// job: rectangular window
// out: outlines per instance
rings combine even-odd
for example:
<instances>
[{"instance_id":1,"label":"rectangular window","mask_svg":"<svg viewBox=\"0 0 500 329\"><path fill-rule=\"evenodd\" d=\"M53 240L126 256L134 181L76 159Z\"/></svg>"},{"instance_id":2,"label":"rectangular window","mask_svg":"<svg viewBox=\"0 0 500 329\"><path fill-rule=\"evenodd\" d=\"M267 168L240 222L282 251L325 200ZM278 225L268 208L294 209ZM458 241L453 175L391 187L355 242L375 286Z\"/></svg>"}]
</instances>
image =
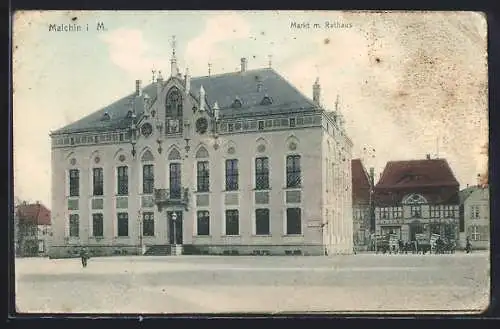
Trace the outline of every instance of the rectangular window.
<instances>
[{"instance_id":1,"label":"rectangular window","mask_svg":"<svg viewBox=\"0 0 500 329\"><path fill-rule=\"evenodd\" d=\"M226 191L233 191L238 190L238 160L236 159L228 159L230 160L226 160L225 168L226 174L225 172L226 186Z\"/></svg>"},{"instance_id":2,"label":"rectangular window","mask_svg":"<svg viewBox=\"0 0 500 329\"><path fill-rule=\"evenodd\" d=\"M410 216L413 218L421 218L422 216L422 211L421 206L417 205L418 206L413 205L411 206L410 207Z\"/></svg>"},{"instance_id":3,"label":"rectangular window","mask_svg":"<svg viewBox=\"0 0 500 329\"><path fill-rule=\"evenodd\" d=\"M77 169L73 169L69 170L69 181L70 197L75 197L79 196L79 170Z\"/></svg>"},{"instance_id":4,"label":"rectangular window","mask_svg":"<svg viewBox=\"0 0 500 329\"><path fill-rule=\"evenodd\" d=\"M169 180L170 198L173 199L180 199L181 197L181 164L179 163L171 163L169 167Z\"/></svg>"},{"instance_id":5,"label":"rectangular window","mask_svg":"<svg viewBox=\"0 0 500 329\"><path fill-rule=\"evenodd\" d=\"M226 216L226 235L239 235L239 221L238 210L226 210L225 214Z\"/></svg>"},{"instance_id":6,"label":"rectangular window","mask_svg":"<svg viewBox=\"0 0 500 329\"><path fill-rule=\"evenodd\" d=\"M128 213L119 213L117 214L118 220L118 237L128 237Z\"/></svg>"},{"instance_id":7,"label":"rectangular window","mask_svg":"<svg viewBox=\"0 0 500 329\"><path fill-rule=\"evenodd\" d=\"M471 229L471 239L474 241L479 241L481 237L480 235L480 231L478 226L472 226Z\"/></svg>"},{"instance_id":8,"label":"rectangular window","mask_svg":"<svg viewBox=\"0 0 500 329\"><path fill-rule=\"evenodd\" d=\"M197 214L197 235L200 236L206 236L210 235L210 225L209 212L207 211L198 211Z\"/></svg>"},{"instance_id":9,"label":"rectangular window","mask_svg":"<svg viewBox=\"0 0 500 329\"><path fill-rule=\"evenodd\" d=\"M269 209L256 209L256 235L269 235L270 233Z\"/></svg>"},{"instance_id":10,"label":"rectangular window","mask_svg":"<svg viewBox=\"0 0 500 329\"><path fill-rule=\"evenodd\" d=\"M153 236L156 234L155 233L154 212L144 212L143 215L143 228L142 226L143 232L143 236Z\"/></svg>"},{"instance_id":11,"label":"rectangular window","mask_svg":"<svg viewBox=\"0 0 500 329\"><path fill-rule=\"evenodd\" d=\"M197 191L200 192L208 192L209 190L209 162L207 161L199 161L197 164Z\"/></svg>"},{"instance_id":12,"label":"rectangular window","mask_svg":"<svg viewBox=\"0 0 500 329\"><path fill-rule=\"evenodd\" d=\"M300 155L291 155L286 157L286 187L289 188L300 187L301 185L301 174L300 159Z\"/></svg>"},{"instance_id":13,"label":"rectangular window","mask_svg":"<svg viewBox=\"0 0 500 329\"><path fill-rule=\"evenodd\" d=\"M480 211L479 206L474 206L476 205L472 206L471 207L471 218L474 219L479 219L480 217Z\"/></svg>"},{"instance_id":14,"label":"rectangular window","mask_svg":"<svg viewBox=\"0 0 500 329\"><path fill-rule=\"evenodd\" d=\"M289 118L289 126L291 127L295 127L296 125L296 123L295 118Z\"/></svg>"},{"instance_id":15,"label":"rectangular window","mask_svg":"<svg viewBox=\"0 0 500 329\"><path fill-rule=\"evenodd\" d=\"M289 235L295 235L302 234L301 223L301 209L299 208L287 208L286 221L287 221L286 226L286 234Z\"/></svg>"},{"instance_id":16,"label":"rectangular window","mask_svg":"<svg viewBox=\"0 0 500 329\"><path fill-rule=\"evenodd\" d=\"M440 218L441 216L441 211L440 206L430 206L430 218Z\"/></svg>"},{"instance_id":17,"label":"rectangular window","mask_svg":"<svg viewBox=\"0 0 500 329\"><path fill-rule=\"evenodd\" d=\"M95 237L103 237L103 214L99 213L92 215L93 222L92 231L93 233L91 234Z\"/></svg>"},{"instance_id":18,"label":"rectangular window","mask_svg":"<svg viewBox=\"0 0 500 329\"><path fill-rule=\"evenodd\" d=\"M143 194L153 194L154 186L154 165L150 164L146 165L143 165Z\"/></svg>"},{"instance_id":19,"label":"rectangular window","mask_svg":"<svg viewBox=\"0 0 500 329\"><path fill-rule=\"evenodd\" d=\"M402 207L394 207L393 206L392 211L393 218L398 219L402 218L402 212L403 214Z\"/></svg>"},{"instance_id":20,"label":"rectangular window","mask_svg":"<svg viewBox=\"0 0 500 329\"><path fill-rule=\"evenodd\" d=\"M229 132L233 132L234 130L234 124L233 123L229 123L228 126L228 130Z\"/></svg>"},{"instance_id":21,"label":"rectangular window","mask_svg":"<svg viewBox=\"0 0 500 329\"><path fill-rule=\"evenodd\" d=\"M79 215L77 214L71 214L69 217L69 233L70 237L79 237Z\"/></svg>"},{"instance_id":22,"label":"rectangular window","mask_svg":"<svg viewBox=\"0 0 500 329\"><path fill-rule=\"evenodd\" d=\"M126 166L119 166L121 167L117 167L117 194L120 195L128 195L128 167Z\"/></svg>"},{"instance_id":23,"label":"rectangular window","mask_svg":"<svg viewBox=\"0 0 500 329\"><path fill-rule=\"evenodd\" d=\"M255 161L255 170L256 190L270 189L269 188L269 162L267 157L262 157L260 158L256 158Z\"/></svg>"},{"instance_id":24,"label":"rectangular window","mask_svg":"<svg viewBox=\"0 0 500 329\"><path fill-rule=\"evenodd\" d=\"M258 121L258 130L263 130L264 128L264 121Z\"/></svg>"},{"instance_id":25,"label":"rectangular window","mask_svg":"<svg viewBox=\"0 0 500 329\"><path fill-rule=\"evenodd\" d=\"M103 194L103 168L93 168L93 195L96 196L102 196Z\"/></svg>"}]
</instances>

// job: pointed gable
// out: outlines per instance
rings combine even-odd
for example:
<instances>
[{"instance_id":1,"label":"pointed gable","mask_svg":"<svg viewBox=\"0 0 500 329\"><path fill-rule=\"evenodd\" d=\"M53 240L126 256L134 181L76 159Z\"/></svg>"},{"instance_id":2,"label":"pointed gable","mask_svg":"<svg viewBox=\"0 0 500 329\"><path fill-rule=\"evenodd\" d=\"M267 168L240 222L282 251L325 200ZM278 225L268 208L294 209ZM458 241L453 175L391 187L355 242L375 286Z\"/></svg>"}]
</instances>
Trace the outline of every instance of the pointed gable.
<instances>
[{"instance_id":1,"label":"pointed gable","mask_svg":"<svg viewBox=\"0 0 500 329\"><path fill-rule=\"evenodd\" d=\"M35 204L24 204L18 205L16 211L20 221L28 222L28 223L40 225L51 225L51 212L42 204L37 203Z\"/></svg>"},{"instance_id":2,"label":"pointed gable","mask_svg":"<svg viewBox=\"0 0 500 329\"><path fill-rule=\"evenodd\" d=\"M363 164L360 159L354 159L351 161L352 181L352 199L353 205L360 204L364 204L369 203L371 186L370 179L368 174Z\"/></svg>"}]
</instances>

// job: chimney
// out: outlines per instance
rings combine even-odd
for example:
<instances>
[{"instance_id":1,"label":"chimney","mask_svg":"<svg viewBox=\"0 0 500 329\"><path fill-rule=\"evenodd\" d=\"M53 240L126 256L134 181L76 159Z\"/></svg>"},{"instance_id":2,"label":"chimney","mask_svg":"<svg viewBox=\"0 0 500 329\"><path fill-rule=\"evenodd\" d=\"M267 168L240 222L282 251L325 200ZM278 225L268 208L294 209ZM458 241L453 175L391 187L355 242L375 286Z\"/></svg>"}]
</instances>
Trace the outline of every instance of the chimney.
<instances>
[{"instance_id":1,"label":"chimney","mask_svg":"<svg viewBox=\"0 0 500 329\"><path fill-rule=\"evenodd\" d=\"M374 168L372 167L370 167L369 172L370 179L370 183L373 188L374 185Z\"/></svg>"},{"instance_id":2,"label":"chimney","mask_svg":"<svg viewBox=\"0 0 500 329\"><path fill-rule=\"evenodd\" d=\"M317 78L313 86L313 100L315 104L319 106L320 104L320 94L321 88L319 82L319 78Z\"/></svg>"},{"instance_id":3,"label":"chimney","mask_svg":"<svg viewBox=\"0 0 500 329\"><path fill-rule=\"evenodd\" d=\"M247 68L247 59L245 58L241 58L241 67L240 71L241 73L246 72Z\"/></svg>"},{"instance_id":4,"label":"chimney","mask_svg":"<svg viewBox=\"0 0 500 329\"><path fill-rule=\"evenodd\" d=\"M141 80L136 80L135 88L135 92L136 96L140 96L141 94Z\"/></svg>"}]
</instances>

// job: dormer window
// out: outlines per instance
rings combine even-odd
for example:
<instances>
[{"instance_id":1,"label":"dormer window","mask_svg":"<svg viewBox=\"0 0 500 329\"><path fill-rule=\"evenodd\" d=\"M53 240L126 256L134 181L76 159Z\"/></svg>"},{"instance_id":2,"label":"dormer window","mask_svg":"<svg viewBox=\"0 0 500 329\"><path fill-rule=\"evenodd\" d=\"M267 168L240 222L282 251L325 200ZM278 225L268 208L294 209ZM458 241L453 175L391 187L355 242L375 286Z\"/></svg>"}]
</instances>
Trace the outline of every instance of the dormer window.
<instances>
[{"instance_id":1,"label":"dormer window","mask_svg":"<svg viewBox=\"0 0 500 329\"><path fill-rule=\"evenodd\" d=\"M238 98L234 100L232 106L234 108L240 108L242 107L242 103L240 99L238 99Z\"/></svg>"},{"instance_id":2,"label":"dormer window","mask_svg":"<svg viewBox=\"0 0 500 329\"><path fill-rule=\"evenodd\" d=\"M262 100L260 104L263 105L271 105L272 103L272 98L266 95Z\"/></svg>"},{"instance_id":3,"label":"dormer window","mask_svg":"<svg viewBox=\"0 0 500 329\"><path fill-rule=\"evenodd\" d=\"M130 109L127 113L126 118L132 118L133 115L133 111L131 110Z\"/></svg>"},{"instance_id":4,"label":"dormer window","mask_svg":"<svg viewBox=\"0 0 500 329\"><path fill-rule=\"evenodd\" d=\"M108 112L105 112L102 117L101 120L102 121L108 121L112 118L111 117Z\"/></svg>"}]
</instances>

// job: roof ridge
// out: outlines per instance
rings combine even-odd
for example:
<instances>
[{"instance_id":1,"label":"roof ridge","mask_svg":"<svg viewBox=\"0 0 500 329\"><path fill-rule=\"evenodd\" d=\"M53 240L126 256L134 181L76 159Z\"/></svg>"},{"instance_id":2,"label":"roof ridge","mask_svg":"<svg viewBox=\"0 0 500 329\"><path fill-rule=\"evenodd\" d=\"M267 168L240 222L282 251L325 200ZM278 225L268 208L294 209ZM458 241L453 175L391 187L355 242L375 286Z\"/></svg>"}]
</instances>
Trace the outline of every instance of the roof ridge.
<instances>
[{"instance_id":1,"label":"roof ridge","mask_svg":"<svg viewBox=\"0 0 500 329\"><path fill-rule=\"evenodd\" d=\"M213 74L200 76L192 76L191 79L195 79L208 78L218 77L226 75L232 75L243 74L256 71L263 71L268 70L276 72L271 68L265 67L262 68L248 69L242 72L240 71L225 72L217 74Z\"/></svg>"}]
</instances>

